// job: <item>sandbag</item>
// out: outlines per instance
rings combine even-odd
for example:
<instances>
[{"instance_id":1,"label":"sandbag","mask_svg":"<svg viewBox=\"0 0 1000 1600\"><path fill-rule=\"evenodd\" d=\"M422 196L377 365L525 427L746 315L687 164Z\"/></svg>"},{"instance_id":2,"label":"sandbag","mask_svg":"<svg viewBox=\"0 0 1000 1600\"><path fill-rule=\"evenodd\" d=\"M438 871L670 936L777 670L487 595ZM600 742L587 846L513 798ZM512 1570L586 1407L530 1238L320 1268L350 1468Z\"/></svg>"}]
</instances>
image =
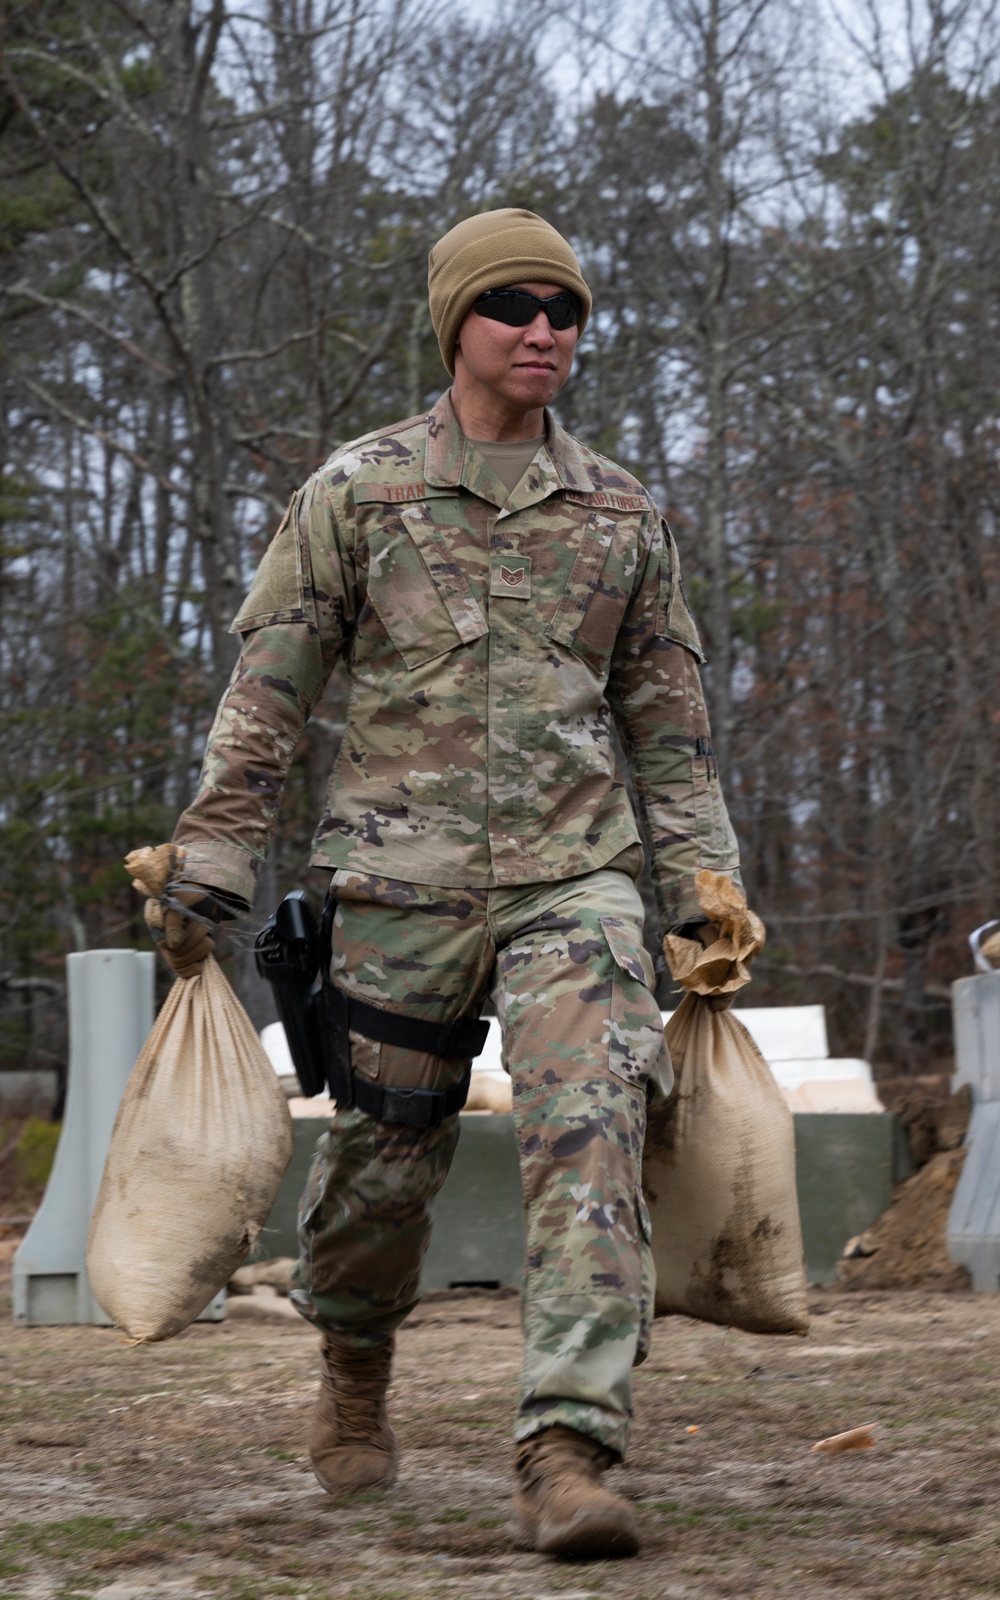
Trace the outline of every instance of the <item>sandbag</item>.
<instances>
[{"instance_id":1,"label":"sandbag","mask_svg":"<svg viewBox=\"0 0 1000 1600\"><path fill-rule=\"evenodd\" d=\"M212 956L197 977L176 979L129 1079L118 1112L89 1231L86 1262L91 1291L110 1318L138 1343L172 1338L195 1319L243 1261L267 1219L292 1153L293 1131L286 1099L251 1022Z\"/></svg>"},{"instance_id":2,"label":"sandbag","mask_svg":"<svg viewBox=\"0 0 1000 1600\"><path fill-rule=\"evenodd\" d=\"M656 1277L655 1315L679 1314L759 1333L807 1333L806 1281L797 1197L792 1116L767 1065L745 1027L726 1010L713 1010L711 997L689 991L664 1030L675 1071L675 1085L667 1101L650 1109L643 1161L643 1188L650 1212Z\"/></svg>"},{"instance_id":3,"label":"sandbag","mask_svg":"<svg viewBox=\"0 0 1000 1600\"><path fill-rule=\"evenodd\" d=\"M996 929L984 940L979 947L980 952L990 968L996 969L1000 968L1000 929Z\"/></svg>"}]
</instances>

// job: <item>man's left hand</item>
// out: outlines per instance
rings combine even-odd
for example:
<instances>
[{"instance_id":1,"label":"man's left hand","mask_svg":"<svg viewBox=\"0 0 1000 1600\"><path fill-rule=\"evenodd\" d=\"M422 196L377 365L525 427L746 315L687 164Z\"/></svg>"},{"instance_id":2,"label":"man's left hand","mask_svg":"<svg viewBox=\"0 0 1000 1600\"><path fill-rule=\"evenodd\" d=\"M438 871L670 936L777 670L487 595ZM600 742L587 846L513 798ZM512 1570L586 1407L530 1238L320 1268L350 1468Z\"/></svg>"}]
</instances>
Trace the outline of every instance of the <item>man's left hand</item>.
<instances>
[{"instance_id":1,"label":"man's left hand","mask_svg":"<svg viewBox=\"0 0 1000 1600\"><path fill-rule=\"evenodd\" d=\"M765 943L766 931L760 918L747 907L743 893L731 879L705 870L698 874L695 881L701 907L707 915L703 921L687 923L679 932L666 935L663 942L664 953L672 975L684 988L705 996L715 1011L728 1008L737 994L750 980L749 964Z\"/></svg>"}]
</instances>

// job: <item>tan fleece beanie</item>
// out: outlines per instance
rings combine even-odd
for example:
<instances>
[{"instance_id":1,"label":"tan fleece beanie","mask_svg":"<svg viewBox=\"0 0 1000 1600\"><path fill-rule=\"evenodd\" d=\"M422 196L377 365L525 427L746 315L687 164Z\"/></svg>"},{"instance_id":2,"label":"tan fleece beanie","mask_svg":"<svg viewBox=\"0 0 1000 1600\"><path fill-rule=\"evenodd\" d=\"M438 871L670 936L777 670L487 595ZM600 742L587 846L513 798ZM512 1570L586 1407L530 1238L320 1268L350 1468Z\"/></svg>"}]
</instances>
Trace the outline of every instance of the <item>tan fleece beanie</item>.
<instances>
[{"instance_id":1,"label":"tan fleece beanie","mask_svg":"<svg viewBox=\"0 0 1000 1600\"><path fill-rule=\"evenodd\" d=\"M532 211L516 208L506 208L478 214L457 224L430 249L428 277L430 314L445 366L454 375L454 347L461 324L476 298L486 290L523 282L553 283L578 295L583 307L578 331L582 334L591 313L592 297L573 250L557 230Z\"/></svg>"}]
</instances>

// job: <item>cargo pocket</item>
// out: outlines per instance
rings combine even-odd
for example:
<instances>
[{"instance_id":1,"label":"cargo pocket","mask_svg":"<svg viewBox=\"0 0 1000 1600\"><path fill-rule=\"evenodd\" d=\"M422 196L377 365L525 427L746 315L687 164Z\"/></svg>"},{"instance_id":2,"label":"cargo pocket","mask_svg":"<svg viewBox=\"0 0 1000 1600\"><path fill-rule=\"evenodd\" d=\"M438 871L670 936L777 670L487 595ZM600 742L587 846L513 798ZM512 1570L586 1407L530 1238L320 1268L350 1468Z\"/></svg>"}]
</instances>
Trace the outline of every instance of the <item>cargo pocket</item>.
<instances>
[{"instance_id":1,"label":"cargo pocket","mask_svg":"<svg viewBox=\"0 0 1000 1600\"><path fill-rule=\"evenodd\" d=\"M651 1076L656 1074L664 1046L662 1019L652 993L653 976L652 963L633 924L620 917L602 916L600 920L616 969L613 980L609 1037L609 1067L612 1073L631 1086L644 1091Z\"/></svg>"},{"instance_id":2,"label":"cargo pocket","mask_svg":"<svg viewBox=\"0 0 1000 1600\"><path fill-rule=\"evenodd\" d=\"M487 633L489 627L460 567L425 504L401 508L387 507L369 539L368 599L409 671Z\"/></svg>"},{"instance_id":3,"label":"cargo pocket","mask_svg":"<svg viewBox=\"0 0 1000 1600\"><path fill-rule=\"evenodd\" d=\"M549 638L567 647L599 675L606 674L632 587L622 561L613 556L618 524L615 519L595 511L591 513L565 590L546 632Z\"/></svg>"}]
</instances>

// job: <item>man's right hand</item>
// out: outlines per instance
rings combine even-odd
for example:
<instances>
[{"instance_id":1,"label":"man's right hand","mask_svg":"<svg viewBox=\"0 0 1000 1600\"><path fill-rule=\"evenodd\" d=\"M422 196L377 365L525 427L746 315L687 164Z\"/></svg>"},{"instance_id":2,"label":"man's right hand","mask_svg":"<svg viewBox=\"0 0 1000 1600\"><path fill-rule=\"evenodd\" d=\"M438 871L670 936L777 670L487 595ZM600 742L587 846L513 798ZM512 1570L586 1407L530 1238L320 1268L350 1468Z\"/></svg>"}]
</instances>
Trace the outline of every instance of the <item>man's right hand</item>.
<instances>
[{"instance_id":1,"label":"man's right hand","mask_svg":"<svg viewBox=\"0 0 1000 1600\"><path fill-rule=\"evenodd\" d=\"M223 922L238 914L243 907L240 903L227 904L229 897L197 883L183 882L186 852L183 846L170 843L155 847L144 847L130 853L125 862L126 869L133 877L133 887L149 896L144 904L144 917L152 939L168 964L180 978L196 977L214 950L213 930L200 918L208 918L213 922ZM166 906L162 900L165 895L176 904ZM198 915L186 916L182 907L188 908Z\"/></svg>"},{"instance_id":2,"label":"man's right hand","mask_svg":"<svg viewBox=\"0 0 1000 1600\"><path fill-rule=\"evenodd\" d=\"M214 952L214 938L211 930L202 923L186 916L178 910L163 907L160 901L151 898L146 900L144 907L144 917L151 936L159 952L178 977L186 979L198 975L202 970L208 957ZM195 906L205 902L205 894L199 891L178 891L175 897L184 904Z\"/></svg>"}]
</instances>

